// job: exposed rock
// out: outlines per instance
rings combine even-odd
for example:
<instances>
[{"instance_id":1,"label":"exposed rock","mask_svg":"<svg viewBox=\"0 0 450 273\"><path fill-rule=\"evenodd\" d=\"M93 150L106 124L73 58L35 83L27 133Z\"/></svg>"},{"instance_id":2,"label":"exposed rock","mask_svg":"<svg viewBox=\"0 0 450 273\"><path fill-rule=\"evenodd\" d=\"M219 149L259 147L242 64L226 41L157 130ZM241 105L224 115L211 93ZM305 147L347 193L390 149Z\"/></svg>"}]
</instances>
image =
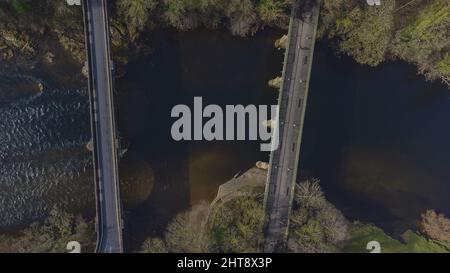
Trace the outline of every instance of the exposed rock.
<instances>
[{"instance_id":1,"label":"exposed rock","mask_svg":"<svg viewBox=\"0 0 450 273\"><path fill-rule=\"evenodd\" d=\"M271 129L275 128L276 124L277 124L276 120L266 120L262 122L262 125L267 128L273 128Z\"/></svg>"},{"instance_id":2,"label":"exposed rock","mask_svg":"<svg viewBox=\"0 0 450 273\"><path fill-rule=\"evenodd\" d=\"M48 51L50 52L47 52L44 56L45 63L46 61L48 64L52 64L54 62L55 56L52 52Z\"/></svg>"},{"instance_id":3,"label":"exposed rock","mask_svg":"<svg viewBox=\"0 0 450 273\"><path fill-rule=\"evenodd\" d=\"M43 84L39 82L37 85L38 87L39 92L41 92L45 89L44 88Z\"/></svg>"},{"instance_id":4,"label":"exposed rock","mask_svg":"<svg viewBox=\"0 0 450 273\"><path fill-rule=\"evenodd\" d=\"M288 36L287 35L283 35L280 39L276 40L275 45L276 48L281 49L286 49L288 40Z\"/></svg>"},{"instance_id":5,"label":"exposed rock","mask_svg":"<svg viewBox=\"0 0 450 273\"><path fill-rule=\"evenodd\" d=\"M89 76L89 67L87 62L85 62L82 68L82 72L81 70L83 77L84 75L87 79Z\"/></svg>"},{"instance_id":6,"label":"exposed rock","mask_svg":"<svg viewBox=\"0 0 450 273\"><path fill-rule=\"evenodd\" d=\"M267 162L258 161L256 164L256 167L263 170L268 170L269 168L269 163Z\"/></svg>"},{"instance_id":7,"label":"exposed rock","mask_svg":"<svg viewBox=\"0 0 450 273\"><path fill-rule=\"evenodd\" d=\"M279 89L281 87L282 81L282 77L280 76L278 77L277 77L269 81L268 84L269 86L275 88Z\"/></svg>"},{"instance_id":8,"label":"exposed rock","mask_svg":"<svg viewBox=\"0 0 450 273\"><path fill-rule=\"evenodd\" d=\"M88 151L92 152L93 150L93 142L91 139L85 146Z\"/></svg>"}]
</instances>

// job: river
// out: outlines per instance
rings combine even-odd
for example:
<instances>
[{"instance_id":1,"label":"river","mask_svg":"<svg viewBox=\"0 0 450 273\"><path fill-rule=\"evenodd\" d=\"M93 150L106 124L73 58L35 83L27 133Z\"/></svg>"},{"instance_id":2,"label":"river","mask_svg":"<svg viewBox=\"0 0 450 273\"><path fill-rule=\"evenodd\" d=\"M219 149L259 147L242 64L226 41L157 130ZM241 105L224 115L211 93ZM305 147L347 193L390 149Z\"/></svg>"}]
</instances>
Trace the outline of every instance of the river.
<instances>
[{"instance_id":1,"label":"river","mask_svg":"<svg viewBox=\"0 0 450 273\"><path fill-rule=\"evenodd\" d=\"M161 235L168 221L177 213L202 200L212 200L219 185L252 167L257 160L267 161L270 155L259 151L259 142L174 142L169 135L173 120L169 111L177 104L193 105L193 96L202 96L205 104L276 104L277 91L267 86L267 81L281 73L284 52L275 49L272 44L282 34L278 31L267 29L250 38L235 38L225 32L201 30L181 33L165 30L154 31L147 39L152 48L152 53L131 60L125 68L126 75L116 80L117 120L124 150L120 165L121 188L125 203L125 234L128 249L135 249L146 236ZM399 62L389 62L374 68L359 65L347 57L337 57L323 43L316 47L302 148L299 179L318 177L326 195L348 218L374 222L394 235L412 227L422 211L431 208L450 214L450 204L446 199L450 194L450 128L447 121L450 114L450 95L446 87L438 83L426 82L413 66ZM30 71L0 73L0 161L0 221L2 230L10 230L40 218L54 205L61 205L69 210L92 216L94 212L91 156L84 146L89 139L89 122L88 99L84 80L78 78L73 84L66 81L75 72L55 67L38 67ZM36 89L36 83L43 83L43 92Z\"/></svg>"},{"instance_id":2,"label":"river","mask_svg":"<svg viewBox=\"0 0 450 273\"><path fill-rule=\"evenodd\" d=\"M259 143L255 141L225 142L177 142L172 139L170 133L171 125L176 120L170 117L172 107L178 104L193 105L193 96L203 96L203 104L233 105L238 104L270 104L275 102L277 91L268 87L267 82L281 71L283 53L274 49L273 42L280 33L269 29L259 33L253 37L244 39L230 36L227 32L211 31L176 32L164 30L150 34L149 43L154 51L148 56L131 61L126 68L127 75L116 82L119 95L118 121L119 127L124 137L130 144L129 153L125 156L134 164L147 163L153 167L155 180L153 192L150 198L140 205L128 207L126 217L127 228L125 233L131 242L140 243L147 235L160 235L169 220L177 213L202 200L213 200L219 185L252 167L259 160L268 160L269 155L259 152Z\"/></svg>"},{"instance_id":3,"label":"river","mask_svg":"<svg viewBox=\"0 0 450 273\"><path fill-rule=\"evenodd\" d=\"M418 75L414 66L399 62L389 62L374 68L359 65L347 57L337 57L322 44L317 47L314 63L311 89L306 116L304 141L300 165L306 176L313 176L319 178L326 194L344 213L347 217L374 222L390 232L397 234L414 227L415 223L426 209L436 209L450 216L450 167L450 127L447 122L450 115L450 90L442 84L435 82L426 82L422 76Z\"/></svg>"},{"instance_id":4,"label":"river","mask_svg":"<svg viewBox=\"0 0 450 273\"><path fill-rule=\"evenodd\" d=\"M67 55L58 50L57 57L65 60L65 66L53 65L49 66L42 63L33 64L29 69L0 67L0 206L0 231L13 231L43 217L55 206L74 212L79 212L92 216L96 212L92 210L94 205L92 159L85 145L90 140L89 106L86 88L81 76L75 77L74 64L67 60Z\"/></svg>"}]
</instances>

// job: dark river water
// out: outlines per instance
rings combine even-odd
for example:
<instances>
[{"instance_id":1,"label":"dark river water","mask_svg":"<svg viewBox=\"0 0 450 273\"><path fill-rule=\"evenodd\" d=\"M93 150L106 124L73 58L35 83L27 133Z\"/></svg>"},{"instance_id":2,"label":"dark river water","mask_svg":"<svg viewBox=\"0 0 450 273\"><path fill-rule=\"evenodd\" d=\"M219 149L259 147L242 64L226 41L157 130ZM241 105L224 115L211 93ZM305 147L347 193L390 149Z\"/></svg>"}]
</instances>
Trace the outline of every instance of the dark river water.
<instances>
[{"instance_id":1,"label":"dark river water","mask_svg":"<svg viewBox=\"0 0 450 273\"><path fill-rule=\"evenodd\" d=\"M163 30L150 34L148 43L153 47L149 55L129 61L125 76L116 80L117 116L124 154L120 162L121 188L125 205L126 240L130 249L136 248L145 237L160 235L168 222L175 214L202 200L212 200L220 184L253 166L257 160L268 161L269 155L259 151L259 142L174 142L169 135L173 120L169 112L175 104L193 105L193 96L203 96L203 104L276 104L277 91L267 87L267 81L281 73L284 52L275 49L273 43L282 33L267 29L248 39L237 38L221 31L199 31L180 33ZM426 82L412 66L397 62L387 63L375 68L360 66L347 57L337 57L322 44L316 48L300 165L300 179L318 177L326 194L348 218L373 222L394 233L410 228L425 209L434 208L450 215L450 204L446 199L450 194L450 125L450 92L442 84ZM0 73L0 229L7 230L40 218L55 204L93 216L94 212L91 156L84 146L90 139L88 101L84 80L78 79L74 85L57 75L70 75L74 72L56 69L38 69L22 73ZM35 88L41 82L45 89L41 92Z\"/></svg>"},{"instance_id":2,"label":"dark river water","mask_svg":"<svg viewBox=\"0 0 450 273\"><path fill-rule=\"evenodd\" d=\"M450 90L442 84L426 82L422 76L416 75L416 68L401 62L386 63L375 68L358 65L348 57L338 58L320 44L316 51L302 147L303 151L300 164L305 176L312 176L320 178L326 195L349 217L374 222L392 232L403 232L406 228L413 227L423 211L432 208L450 214L450 132Z\"/></svg>"},{"instance_id":3,"label":"dark river water","mask_svg":"<svg viewBox=\"0 0 450 273\"><path fill-rule=\"evenodd\" d=\"M227 33L210 31L197 31L186 33L163 31L152 34L149 42L153 48L153 52L147 57L131 61L126 69L127 75L116 82L119 95L119 127L125 139L130 143L129 150L126 156L131 164L146 163L154 168L154 186L152 195L147 201L139 205L128 207L126 234L130 236L132 241L139 242L151 232L157 236L163 231L168 221L177 213L202 200L213 200L219 186L237 174L250 168L259 160L268 160L269 155L259 152L259 143L255 141L225 142L177 142L171 139L170 130L175 119L170 117L172 107L178 104L193 105L193 96L201 96L204 104L232 105L241 104L270 104L275 102L277 91L268 87L267 82L281 71L282 53L274 48L273 43L279 33L272 31L264 31L251 38L245 39L233 37Z\"/></svg>"}]
</instances>

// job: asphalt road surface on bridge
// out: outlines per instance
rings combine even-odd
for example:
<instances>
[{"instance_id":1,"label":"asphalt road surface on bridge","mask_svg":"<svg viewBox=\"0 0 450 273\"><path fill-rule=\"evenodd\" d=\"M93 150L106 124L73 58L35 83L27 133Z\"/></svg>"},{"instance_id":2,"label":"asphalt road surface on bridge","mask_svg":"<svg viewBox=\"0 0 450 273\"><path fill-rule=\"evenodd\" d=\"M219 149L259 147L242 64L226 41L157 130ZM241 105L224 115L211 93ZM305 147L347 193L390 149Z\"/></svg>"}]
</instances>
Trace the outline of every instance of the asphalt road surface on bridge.
<instances>
[{"instance_id":1,"label":"asphalt road surface on bridge","mask_svg":"<svg viewBox=\"0 0 450 273\"><path fill-rule=\"evenodd\" d=\"M97 209L97 227L98 239L96 252L123 252L121 206L119 188L116 130L114 112L112 77L112 62L110 56L110 46L107 7L107 0L85 0L83 4L85 18L88 53L91 106L91 116L93 120L93 142L96 179Z\"/></svg>"},{"instance_id":2,"label":"asphalt road surface on bridge","mask_svg":"<svg viewBox=\"0 0 450 273\"><path fill-rule=\"evenodd\" d=\"M319 5L314 1L304 1L302 6L296 5L293 10L291 20L288 43L283 71L283 82L280 90L278 123L279 137L279 148L272 152L271 156L265 200L266 214L265 244L264 248L265 252L274 252L285 241L288 231L290 211L294 194L304 117L308 91L309 80L315 42L315 34L318 21Z\"/></svg>"}]
</instances>

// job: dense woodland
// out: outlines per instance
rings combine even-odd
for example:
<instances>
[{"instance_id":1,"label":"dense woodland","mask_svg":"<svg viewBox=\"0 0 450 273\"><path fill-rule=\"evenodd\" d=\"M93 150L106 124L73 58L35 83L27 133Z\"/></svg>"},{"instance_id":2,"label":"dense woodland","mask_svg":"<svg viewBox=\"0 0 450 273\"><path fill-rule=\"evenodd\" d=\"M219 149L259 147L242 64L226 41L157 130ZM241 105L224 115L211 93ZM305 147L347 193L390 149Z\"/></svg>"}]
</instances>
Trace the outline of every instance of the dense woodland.
<instances>
[{"instance_id":1,"label":"dense woodland","mask_svg":"<svg viewBox=\"0 0 450 273\"><path fill-rule=\"evenodd\" d=\"M388 59L401 59L416 64L420 72L430 79L440 79L450 85L450 0L383 0L380 7L371 7L361 0L323 0L323 4L320 28L320 38L325 38L334 44L336 51L353 56L358 63L375 66ZM147 26L159 25L161 22L181 30L188 30L201 26L213 28L223 25L227 25L233 35L245 36L253 34L260 28L266 26L273 26L285 28L288 24L289 10L293 1L288 0L117 0L117 13L127 19L130 32L142 30Z\"/></svg>"},{"instance_id":2,"label":"dense woodland","mask_svg":"<svg viewBox=\"0 0 450 273\"><path fill-rule=\"evenodd\" d=\"M450 0L383 0L381 6L370 7L362 0L322 0L321 18L319 28L319 39L326 39L336 52L352 56L358 63L376 66L387 60L400 59L415 64L419 72L432 80L440 79L450 85ZM128 49L138 42L143 33L159 27L172 27L182 31L191 30L198 27L217 28L228 28L233 35L248 36L265 27L276 27L286 29L288 25L290 10L293 0L117 0L111 5L113 18L111 27L113 44L118 53ZM47 34L56 35L63 47L72 52L77 59L83 59L83 48L82 25L78 23L82 14L73 7L69 7L62 1L42 0L38 1L24 0L10 0L0 4L0 49L0 56L12 57L16 49L32 55L33 47L38 42L32 37Z\"/></svg>"},{"instance_id":3,"label":"dense woodland","mask_svg":"<svg viewBox=\"0 0 450 273\"><path fill-rule=\"evenodd\" d=\"M253 33L263 26L287 26L289 19L289 11L292 0L262 0L258 1L246 0L118 0L116 3L118 14L124 16L129 24L130 30L141 30L146 27L161 23L172 26L180 30L189 30L201 26L205 26L211 28L216 28L222 25L227 25L234 35L245 36Z\"/></svg>"},{"instance_id":4,"label":"dense woodland","mask_svg":"<svg viewBox=\"0 0 450 273\"><path fill-rule=\"evenodd\" d=\"M338 51L350 55L359 63L376 66L386 60L393 59L400 59L417 65L419 72L423 74L429 79L440 79L450 85L450 0L383 0L381 7L369 7L360 1L354 0L324 0L320 28L320 37L329 39Z\"/></svg>"}]
</instances>

